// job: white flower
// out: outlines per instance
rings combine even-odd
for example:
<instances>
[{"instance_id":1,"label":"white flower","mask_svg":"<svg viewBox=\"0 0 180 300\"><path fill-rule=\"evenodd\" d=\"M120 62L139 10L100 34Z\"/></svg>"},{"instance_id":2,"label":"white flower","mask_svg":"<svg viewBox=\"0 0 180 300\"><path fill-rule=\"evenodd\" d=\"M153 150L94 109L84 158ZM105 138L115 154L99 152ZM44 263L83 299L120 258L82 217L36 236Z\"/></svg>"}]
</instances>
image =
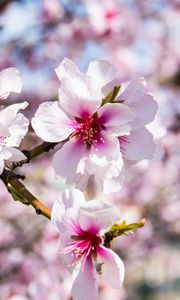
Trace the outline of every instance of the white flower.
<instances>
[{"instance_id":1,"label":"white flower","mask_svg":"<svg viewBox=\"0 0 180 300\"><path fill-rule=\"evenodd\" d=\"M130 127L129 122L135 118L134 110L121 103L108 103L102 106L102 102L103 94L102 90L107 84L114 73L114 68L104 61L91 63L88 70L88 74L98 71L98 81L88 75L80 73L74 63L66 59L62 63L58 69L59 78L61 79L60 92L60 102L47 102L40 105L32 121L32 125L37 135L47 142L60 142L67 138L69 139L60 150L55 154L53 164L56 172L64 182L71 184L77 181L78 173L83 160L91 159L91 166L95 160L104 160L104 164L108 164L109 161L116 160L120 152L120 146L118 136L123 136L130 133ZM107 72L104 81L101 77L101 72Z\"/></svg>"},{"instance_id":2,"label":"white flower","mask_svg":"<svg viewBox=\"0 0 180 300\"><path fill-rule=\"evenodd\" d=\"M103 61L92 61L89 66L86 74L81 73L75 64L69 59L65 58L61 63L56 70L57 75L61 82L59 92L59 102L47 102L40 105L32 121L32 125L37 135L47 142L59 142L68 138L68 140L58 152L54 156L53 164L56 174L66 183L84 190L93 185L104 191L104 183L108 184L114 177L118 187L121 188L122 168L132 164L142 159L148 159L152 158L155 151L155 145L152 135L144 126L153 120L157 110L157 106L156 102L151 95L146 93L145 88L145 82L141 78L130 83L122 84L120 91L112 103L101 102L116 85L116 68L107 62Z\"/></svg>"},{"instance_id":3,"label":"white flower","mask_svg":"<svg viewBox=\"0 0 180 300\"><path fill-rule=\"evenodd\" d=\"M72 290L72 295L74 300L93 300L97 299L97 285L96 270L95 270L97 263L100 267L102 276L113 288L120 288L124 279L124 265L120 257L111 250L103 246L103 240L102 236L105 231L120 218L118 209L108 204L106 204L100 201L92 200L86 203L82 193L75 189L74 189L64 191L54 203L52 211L52 221L56 226L60 236L59 252L61 259L70 271L73 271L74 279Z\"/></svg>"},{"instance_id":4,"label":"white flower","mask_svg":"<svg viewBox=\"0 0 180 300\"><path fill-rule=\"evenodd\" d=\"M22 102L24 103L13 104L9 106L6 108L2 108L0 111L0 175L3 171L4 165L4 161L6 160L13 161L17 161L26 159L26 156L19 150L13 147L18 147L22 139L25 135L27 133L29 122L27 118L25 118L23 114L19 113L19 110L24 109L26 108L28 104L27 102Z\"/></svg>"},{"instance_id":5,"label":"white flower","mask_svg":"<svg viewBox=\"0 0 180 300\"><path fill-rule=\"evenodd\" d=\"M11 91L12 92L20 93L22 89L22 81L21 76L19 70L13 67L12 67L5 69L0 72L0 100L6 99L9 95Z\"/></svg>"}]
</instances>

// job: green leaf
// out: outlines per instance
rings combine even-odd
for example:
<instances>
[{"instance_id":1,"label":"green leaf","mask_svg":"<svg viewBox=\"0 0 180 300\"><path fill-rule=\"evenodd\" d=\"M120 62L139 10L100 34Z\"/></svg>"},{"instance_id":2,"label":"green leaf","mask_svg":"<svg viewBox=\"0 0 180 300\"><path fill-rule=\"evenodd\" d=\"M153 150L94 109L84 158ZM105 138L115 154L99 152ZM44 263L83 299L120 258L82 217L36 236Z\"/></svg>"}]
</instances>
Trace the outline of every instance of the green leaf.
<instances>
[{"instance_id":1,"label":"green leaf","mask_svg":"<svg viewBox=\"0 0 180 300\"><path fill-rule=\"evenodd\" d=\"M127 233L125 232L130 232L132 233L135 229L143 227L145 223L145 219L142 219L140 222L136 223L132 223L127 225L126 222L127 221L124 221L120 224L115 223L111 228L110 231L117 236L119 236L125 234Z\"/></svg>"},{"instance_id":2,"label":"green leaf","mask_svg":"<svg viewBox=\"0 0 180 300\"><path fill-rule=\"evenodd\" d=\"M103 105L107 103L114 103L115 101L115 99L119 92L121 86L115 86L108 94L102 101L102 105Z\"/></svg>"},{"instance_id":3,"label":"green leaf","mask_svg":"<svg viewBox=\"0 0 180 300\"><path fill-rule=\"evenodd\" d=\"M127 225L126 222L127 221L124 221L120 224L116 223L113 225L112 226L109 231L104 234L104 246L110 249L111 243L113 240L115 238L122 235L126 235L128 233L133 233L133 230L143 227L145 223L145 219L142 219L140 222L136 223L132 223Z\"/></svg>"},{"instance_id":4,"label":"green leaf","mask_svg":"<svg viewBox=\"0 0 180 300\"><path fill-rule=\"evenodd\" d=\"M26 200L27 199L23 197L20 192L13 187L9 182L7 186L9 192L10 192L12 196L15 201L19 201L24 204L26 205L30 205L30 203Z\"/></svg>"}]
</instances>

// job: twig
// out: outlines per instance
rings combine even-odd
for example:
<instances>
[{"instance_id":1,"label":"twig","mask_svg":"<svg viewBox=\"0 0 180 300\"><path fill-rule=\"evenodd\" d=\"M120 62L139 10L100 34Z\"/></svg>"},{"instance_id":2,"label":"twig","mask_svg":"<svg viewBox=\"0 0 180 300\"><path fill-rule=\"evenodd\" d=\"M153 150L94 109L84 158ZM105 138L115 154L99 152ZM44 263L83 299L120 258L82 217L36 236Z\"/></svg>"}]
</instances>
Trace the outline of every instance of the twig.
<instances>
[{"instance_id":1,"label":"twig","mask_svg":"<svg viewBox=\"0 0 180 300\"><path fill-rule=\"evenodd\" d=\"M34 207L37 214L42 215L49 219L51 219L51 213L50 209L45 206L32 194L31 194L21 182L18 178L18 175L11 171L5 170L4 170L3 174L0 176L6 186L8 190L12 195L14 199L17 200L18 200L27 205L31 205ZM16 199L15 199L14 193L16 195ZM19 199L17 199L18 198L19 196Z\"/></svg>"}]
</instances>

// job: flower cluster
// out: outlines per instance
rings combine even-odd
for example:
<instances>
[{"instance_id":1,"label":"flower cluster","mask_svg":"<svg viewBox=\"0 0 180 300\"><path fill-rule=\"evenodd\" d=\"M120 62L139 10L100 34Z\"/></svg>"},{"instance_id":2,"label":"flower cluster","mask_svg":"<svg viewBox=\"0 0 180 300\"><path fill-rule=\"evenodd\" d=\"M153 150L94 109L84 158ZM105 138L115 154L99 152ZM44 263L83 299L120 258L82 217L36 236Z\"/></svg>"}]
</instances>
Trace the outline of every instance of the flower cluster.
<instances>
[{"instance_id":1,"label":"flower cluster","mask_svg":"<svg viewBox=\"0 0 180 300\"><path fill-rule=\"evenodd\" d=\"M29 122L27 118L23 114L19 113L19 110L27 108L28 102L21 102L23 103L13 104L5 108L1 105L0 112L0 174L2 174L4 167L4 161L18 161L26 159L26 157L21 151L16 148L20 145L21 141L26 134L28 130ZM8 68L0 72L0 99L2 100L6 99L11 92L15 92L19 93L22 88L22 80L19 71L15 68Z\"/></svg>"},{"instance_id":2,"label":"flower cluster","mask_svg":"<svg viewBox=\"0 0 180 300\"><path fill-rule=\"evenodd\" d=\"M129 166L140 160L153 158L155 147L152 135L145 126L153 120L157 110L157 105L152 96L145 91L145 81L141 78L128 83L120 83L117 76L117 69L106 61L92 61L89 65L87 73L81 73L72 60L65 58L55 70L60 81L59 96L59 101L41 103L31 123L35 132L43 141L51 143L61 143L62 147L56 152L53 158L53 165L56 175L65 185L65 189L54 203L51 216L52 221L59 232L60 236L59 252L61 260L73 275L72 295L74 300L85 299L97 299L97 273L103 276L106 281L114 288L120 288L124 279L124 265L120 257L105 245L105 234L115 223L120 221L119 209L97 199L98 193L103 192L117 191L121 186L125 171ZM0 175L7 165L7 161L20 161L26 159L25 155L17 148L28 130L29 121L18 110L27 108L27 102L13 104L0 110ZM6 99L10 92L20 92L22 85L21 77L19 71L13 67L0 72L0 99Z\"/></svg>"}]
</instances>

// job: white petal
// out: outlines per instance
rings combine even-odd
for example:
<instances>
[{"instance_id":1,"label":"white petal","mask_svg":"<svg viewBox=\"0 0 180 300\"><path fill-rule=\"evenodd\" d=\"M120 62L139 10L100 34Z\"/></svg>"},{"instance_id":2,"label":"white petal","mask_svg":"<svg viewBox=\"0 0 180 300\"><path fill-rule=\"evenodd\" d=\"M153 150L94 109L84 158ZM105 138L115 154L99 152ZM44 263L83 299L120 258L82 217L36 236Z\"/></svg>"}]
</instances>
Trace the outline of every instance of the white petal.
<instances>
[{"instance_id":1,"label":"white petal","mask_svg":"<svg viewBox=\"0 0 180 300\"><path fill-rule=\"evenodd\" d=\"M0 158L0 176L2 174L4 167L4 160L1 160Z\"/></svg>"},{"instance_id":2,"label":"white petal","mask_svg":"<svg viewBox=\"0 0 180 300\"><path fill-rule=\"evenodd\" d=\"M144 94L142 98L138 101L134 102L132 107L134 108L136 112L136 116L134 120L131 122L130 123L133 130L135 130L153 121L154 118L158 108L157 102L154 100L152 96L148 94Z\"/></svg>"},{"instance_id":3,"label":"white petal","mask_svg":"<svg viewBox=\"0 0 180 300\"><path fill-rule=\"evenodd\" d=\"M4 127L8 128L9 134L8 138L6 140L6 145L9 147L15 147L19 146L20 143L23 137L24 137L28 130L29 122L27 118L21 113L18 113L19 110L24 109L26 108L28 104L26 101L22 103L13 104L2 110L0 112L0 121L4 126Z\"/></svg>"},{"instance_id":4,"label":"white petal","mask_svg":"<svg viewBox=\"0 0 180 300\"><path fill-rule=\"evenodd\" d=\"M9 148L5 147L3 147L0 152L0 160L8 160L12 155L10 151L9 152Z\"/></svg>"},{"instance_id":5,"label":"white petal","mask_svg":"<svg viewBox=\"0 0 180 300\"><path fill-rule=\"evenodd\" d=\"M91 76L96 79L100 86L102 88L111 81L115 78L117 71L116 67L112 64L109 63L109 62L101 60L97 60L90 62L87 72L87 74Z\"/></svg>"},{"instance_id":6,"label":"white petal","mask_svg":"<svg viewBox=\"0 0 180 300\"><path fill-rule=\"evenodd\" d=\"M71 115L82 118L90 115L96 111L101 104L102 98L102 94L100 89L98 85L95 80L90 77L86 75L81 73L75 75L77 76L71 76L67 75L66 77L62 79L61 84L59 91L59 95L60 103L63 109Z\"/></svg>"},{"instance_id":7,"label":"white petal","mask_svg":"<svg viewBox=\"0 0 180 300\"><path fill-rule=\"evenodd\" d=\"M58 223L61 222L66 212L66 210L71 208L76 212L83 203L84 205L85 199L83 193L77 189L71 188L69 189L67 189L61 193L60 193L58 197L54 203L52 209L51 219L54 225L55 223L56 227Z\"/></svg>"},{"instance_id":8,"label":"white petal","mask_svg":"<svg viewBox=\"0 0 180 300\"><path fill-rule=\"evenodd\" d=\"M9 161L17 161L26 160L27 158L21 151L15 148L5 148L11 153L11 157L8 158Z\"/></svg>"},{"instance_id":9,"label":"white petal","mask_svg":"<svg viewBox=\"0 0 180 300\"><path fill-rule=\"evenodd\" d=\"M72 290L72 294L73 300L96 300L97 298L97 286L96 275L95 271L91 257L88 257L86 260L85 266L84 267L84 271L80 270L75 279L73 285Z\"/></svg>"},{"instance_id":10,"label":"white petal","mask_svg":"<svg viewBox=\"0 0 180 300\"><path fill-rule=\"evenodd\" d=\"M117 99L118 100L124 100L126 105L129 105L135 102L140 100L143 95L144 95L145 91L146 82L145 81L143 77L136 79L128 83L126 83L121 87L120 92L121 92Z\"/></svg>"},{"instance_id":11,"label":"white petal","mask_svg":"<svg viewBox=\"0 0 180 300\"><path fill-rule=\"evenodd\" d=\"M108 103L104 105L98 110L98 115L101 123L105 126L107 130L109 130L117 136L117 135L121 134L123 125L127 125L124 128L126 132L131 128L128 124L128 122L133 120L135 117L135 110L123 104L118 103L110 104L112 103Z\"/></svg>"},{"instance_id":12,"label":"white petal","mask_svg":"<svg viewBox=\"0 0 180 300\"><path fill-rule=\"evenodd\" d=\"M73 75L80 72L75 63L66 57L65 57L59 65L55 70L58 77L60 81L67 75L70 74L68 75Z\"/></svg>"},{"instance_id":13,"label":"white petal","mask_svg":"<svg viewBox=\"0 0 180 300\"><path fill-rule=\"evenodd\" d=\"M81 206L78 212L78 217L79 223L82 229L86 231L89 231L96 234L97 233L102 229L103 229L107 228L120 219L120 213L118 209L118 208L103 202L94 200L92 200L87 202L82 206Z\"/></svg>"},{"instance_id":14,"label":"white petal","mask_svg":"<svg viewBox=\"0 0 180 300\"><path fill-rule=\"evenodd\" d=\"M4 137L4 138L8 136L9 132L8 128L4 126L4 125L0 123L0 137Z\"/></svg>"},{"instance_id":15,"label":"white petal","mask_svg":"<svg viewBox=\"0 0 180 300\"><path fill-rule=\"evenodd\" d=\"M73 125L74 127L74 124L72 120L68 118L68 117L62 110L59 105L58 101L54 102L47 102L40 104L40 105L34 116L32 120L32 126L35 131L37 135L45 141L50 142L57 142L62 141L68 137L74 130Z\"/></svg>"},{"instance_id":16,"label":"white petal","mask_svg":"<svg viewBox=\"0 0 180 300\"><path fill-rule=\"evenodd\" d=\"M59 175L62 180L68 184L73 183L75 180L76 175L78 167L78 165L80 161L87 152L87 149L84 144L83 144L77 140L68 140L70 141L66 142L60 150L55 153L53 160L53 166L57 175Z\"/></svg>"},{"instance_id":17,"label":"white petal","mask_svg":"<svg viewBox=\"0 0 180 300\"><path fill-rule=\"evenodd\" d=\"M124 155L126 159L135 161L145 159L150 159L153 157L155 150L156 146L153 140L153 135L144 127L134 131L133 130L129 136L127 136L127 142L120 139L120 143L123 148L125 151Z\"/></svg>"},{"instance_id":18,"label":"white petal","mask_svg":"<svg viewBox=\"0 0 180 300\"><path fill-rule=\"evenodd\" d=\"M121 288L124 278L124 276L125 270L123 261L121 260L119 256L110 249L108 249L102 246L100 246L98 250L98 253L101 257L103 263L101 268L102 272L102 275L108 284L113 288Z\"/></svg>"},{"instance_id":19,"label":"white petal","mask_svg":"<svg viewBox=\"0 0 180 300\"><path fill-rule=\"evenodd\" d=\"M5 126L8 125L6 126L12 125L10 124L14 121L14 117L16 117L16 116L19 111L19 110L24 109L28 106L28 102L25 101L25 102L13 104L1 110L0 111L0 119L1 123Z\"/></svg>"},{"instance_id":20,"label":"white petal","mask_svg":"<svg viewBox=\"0 0 180 300\"><path fill-rule=\"evenodd\" d=\"M129 83L124 90L117 99L122 100L124 100L124 104L125 104L135 109L136 113L136 117L134 119L131 123L132 129L135 130L151 122L154 118L158 108L157 103L153 98L152 96L146 93L145 89L146 83L144 79L143 78L139 78ZM123 85L122 87L121 91L123 89Z\"/></svg>"},{"instance_id":21,"label":"white petal","mask_svg":"<svg viewBox=\"0 0 180 300\"><path fill-rule=\"evenodd\" d=\"M21 76L19 70L13 67L5 69L4 70L0 72L0 98L4 99L8 97L9 93L12 92L20 93L22 89L22 81Z\"/></svg>"}]
</instances>

